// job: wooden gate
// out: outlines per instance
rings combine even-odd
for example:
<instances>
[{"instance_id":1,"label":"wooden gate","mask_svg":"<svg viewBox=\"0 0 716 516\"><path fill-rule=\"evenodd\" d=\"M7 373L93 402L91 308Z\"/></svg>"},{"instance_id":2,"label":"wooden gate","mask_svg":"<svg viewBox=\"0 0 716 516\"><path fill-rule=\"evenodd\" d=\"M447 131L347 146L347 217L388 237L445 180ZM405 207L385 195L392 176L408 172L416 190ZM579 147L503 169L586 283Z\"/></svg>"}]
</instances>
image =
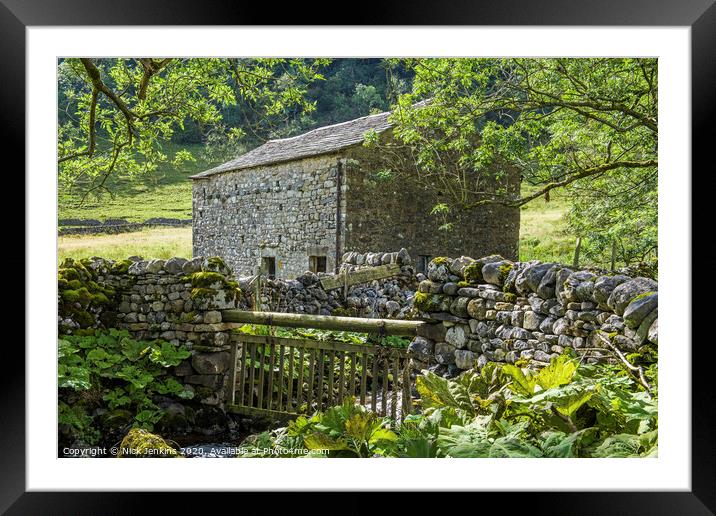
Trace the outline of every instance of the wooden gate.
<instances>
[{"instance_id":1,"label":"wooden gate","mask_svg":"<svg viewBox=\"0 0 716 516\"><path fill-rule=\"evenodd\" d=\"M333 340L321 340L253 335L234 335L232 348L231 395L229 408L231 412L249 415L280 416L292 416L311 413L342 403L348 396L380 415L399 421L412 411L409 357L406 349L370 344L357 344ZM224 311L224 320L229 320L286 326L355 331L377 330L380 335L414 335L419 322L271 313Z\"/></svg>"}]
</instances>

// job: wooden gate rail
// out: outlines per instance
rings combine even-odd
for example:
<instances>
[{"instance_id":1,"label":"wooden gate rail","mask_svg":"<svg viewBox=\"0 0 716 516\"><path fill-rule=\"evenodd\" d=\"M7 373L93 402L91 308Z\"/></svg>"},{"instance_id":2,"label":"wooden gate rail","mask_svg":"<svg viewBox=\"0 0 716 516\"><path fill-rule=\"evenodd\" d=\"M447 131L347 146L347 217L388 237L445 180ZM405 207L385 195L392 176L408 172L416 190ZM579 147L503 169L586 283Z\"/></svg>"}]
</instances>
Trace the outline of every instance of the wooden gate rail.
<instances>
[{"instance_id":1,"label":"wooden gate rail","mask_svg":"<svg viewBox=\"0 0 716 516\"><path fill-rule=\"evenodd\" d=\"M228 323L261 324L268 326L284 326L290 328L314 328L320 330L330 330L351 331L371 333L381 333L385 335L415 336L418 327L426 323L422 321L407 321L396 319L363 319L356 317L337 317L333 315L319 315L297 314L278 312L255 312L240 310L221 310L221 320Z\"/></svg>"},{"instance_id":2,"label":"wooden gate rail","mask_svg":"<svg viewBox=\"0 0 716 516\"><path fill-rule=\"evenodd\" d=\"M412 410L409 357L406 349L368 344L358 344L333 340L320 340L253 335L235 335L233 339L230 378L230 412L248 415L279 416L295 416L325 409L343 402L346 397L354 397L356 401L382 416L389 416L395 421L401 421ZM223 311L225 321L355 331L377 331L383 335L414 335L420 321L400 321L258 312Z\"/></svg>"}]
</instances>

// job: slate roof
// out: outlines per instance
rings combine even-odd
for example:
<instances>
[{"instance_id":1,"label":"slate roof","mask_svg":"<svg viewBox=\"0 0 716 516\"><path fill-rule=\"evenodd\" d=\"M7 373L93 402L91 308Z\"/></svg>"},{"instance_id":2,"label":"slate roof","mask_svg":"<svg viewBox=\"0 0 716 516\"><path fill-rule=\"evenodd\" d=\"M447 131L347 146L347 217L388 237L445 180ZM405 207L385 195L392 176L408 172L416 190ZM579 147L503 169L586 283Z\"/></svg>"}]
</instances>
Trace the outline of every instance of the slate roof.
<instances>
[{"instance_id":1,"label":"slate roof","mask_svg":"<svg viewBox=\"0 0 716 516\"><path fill-rule=\"evenodd\" d=\"M192 179L202 179L215 174L290 161L335 152L344 148L363 142L365 133L372 129L378 132L384 131L390 128L392 124L388 121L389 112L378 113L342 123L321 127L291 138L271 140L256 148L228 162L198 174L191 176Z\"/></svg>"}]
</instances>

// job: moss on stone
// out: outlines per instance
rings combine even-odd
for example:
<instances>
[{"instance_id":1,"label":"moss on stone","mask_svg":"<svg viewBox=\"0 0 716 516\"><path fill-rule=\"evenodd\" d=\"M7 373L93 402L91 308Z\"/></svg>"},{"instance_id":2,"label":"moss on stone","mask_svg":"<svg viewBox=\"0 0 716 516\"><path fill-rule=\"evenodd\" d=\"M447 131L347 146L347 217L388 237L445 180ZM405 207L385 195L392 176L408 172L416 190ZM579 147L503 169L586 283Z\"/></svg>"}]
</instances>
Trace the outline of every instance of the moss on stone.
<instances>
[{"instance_id":1,"label":"moss on stone","mask_svg":"<svg viewBox=\"0 0 716 516\"><path fill-rule=\"evenodd\" d=\"M193 288L191 292L190 296L192 300L202 300L207 298L212 297L217 294L217 290L208 288Z\"/></svg>"},{"instance_id":2,"label":"moss on stone","mask_svg":"<svg viewBox=\"0 0 716 516\"><path fill-rule=\"evenodd\" d=\"M112 273L117 274L127 274L129 267L134 263L130 260L120 260L113 263L110 269Z\"/></svg>"},{"instance_id":3,"label":"moss on stone","mask_svg":"<svg viewBox=\"0 0 716 516\"><path fill-rule=\"evenodd\" d=\"M357 309L353 307L344 308L342 307L338 307L332 310L331 315L335 316L352 317L356 317L359 315Z\"/></svg>"},{"instance_id":4,"label":"moss on stone","mask_svg":"<svg viewBox=\"0 0 716 516\"><path fill-rule=\"evenodd\" d=\"M78 290L73 290L70 289L62 291L60 295L63 300L69 303L72 303L79 302L79 295L77 291Z\"/></svg>"},{"instance_id":5,"label":"moss on stone","mask_svg":"<svg viewBox=\"0 0 716 516\"><path fill-rule=\"evenodd\" d=\"M505 263L499 267L499 271L502 283L505 280L513 268L513 264L511 263Z\"/></svg>"},{"instance_id":6,"label":"moss on stone","mask_svg":"<svg viewBox=\"0 0 716 516\"><path fill-rule=\"evenodd\" d=\"M101 292L97 292L99 293L94 294L92 298L91 303L95 305L104 305L109 304L109 300L107 296L103 293Z\"/></svg>"},{"instance_id":7,"label":"moss on stone","mask_svg":"<svg viewBox=\"0 0 716 516\"><path fill-rule=\"evenodd\" d=\"M414 299L414 306L421 311L426 312L433 312L440 311L442 304L443 296L438 295L434 294L430 294L421 292L416 292Z\"/></svg>"},{"instance_id":8,"label":"moss on stone","mask_svg":"<svg viewBox=\"0 0 716 516\"><path fill-rule=\"evenodd\" d=\"M657 293L656 291L650 291L638 295L633 298L629 301L629 305L630 304L634 302Z\"/></svg>"},{"instance_id":9,"label":"moss on stone","mask_svg":"<svg viewBox=\"0 0 716 516\"><path fill-rule=\"evenodd\" d=\"M206 289L216 284L224 285L226 281L223 275L219 273L210 271L204 271L200 272L196 272L190 275L189 278L193 287Z\"/></svg>"},{"instance_id":10,"label":"moss on stone","mask_svg":"<svg viewBox=\"0 0 716 516\"><path fill-rule=\"evenodd\" d=\"M207 264L210 269L228 269L228 268L225 263L220 257L215 256L213 257L209 257L207 260Z\"/></svg>"},{"instance_id":11,"label":"moss on stone","mask_svg":"<svg viewBox=\"0 0 716 516\"><path fill-rule=\"evenodd\" d=\"M182 456L171 446L163 439L159 436L142 429L136 428L132 428L122 441L119 447L118 458L137 457L154 457L177 458Z\"/></svg>"},{"instance_id":12,"label":"moss on stone","mask_svg":"<svg viewBox=\"0 0 716 516\"><path fill-rule=\"evenodd\" d=\"M511 303L515 303L517 299L517 298L516 294L505 292L504 294L504 298L505 302Z\"/></svg>"},{"instance_id":13,"label":"moss on stone","mask_svg":"<svg viewBox=\"0 0 716 516\"><path fill-rule=\"evenodd\" d=\"M73 268L61 268L58 272L58 278L68 281L79 280L80 276L77 270Z\"/></svg>"},{"instance_id":14,"label":"moss on stone","mask_svg":"<svg viewBox=\"0 0 716 516\"><path fill-rule=\"evenodd\" d=\"M88 328L93 326L95 322L94 318L88 311L81 309L72 312L72 317L75 322L80 325L81 328Z\"/></svg>"},{"instance_id":15,"label":"moss on stone","mask_svg":"<svg viewBox=\"0 0 716 516\"><path fill-rule=\"evenodd\" d=\"M66 282L66 289L71 290L76 290L82 287L82 285L80 281L76 279L75 280L71 280Z\"/></svg>"},{"instance_id":16,"label":"moss on stone","mask_svg":"<svg viewBox=\"0 0 716 516\"><path fill-rule=\"evenodd\" d=\"M475 284L479 283L482 279L482 265L478 262L472 262L463 269L463 274L465 281L469 284Z\"/></svg>"},{"instance_id":17,"label":"moss on stone","mask_svg":"<svg viewBox=\"0 0 716 516\"><path fill-rule=\"evenodd\" d=\"M452 263L452 259L448 257L436 257L432 259L432 263L437 266L444 265L448 266Z\"/></svg>"}]
</instances>

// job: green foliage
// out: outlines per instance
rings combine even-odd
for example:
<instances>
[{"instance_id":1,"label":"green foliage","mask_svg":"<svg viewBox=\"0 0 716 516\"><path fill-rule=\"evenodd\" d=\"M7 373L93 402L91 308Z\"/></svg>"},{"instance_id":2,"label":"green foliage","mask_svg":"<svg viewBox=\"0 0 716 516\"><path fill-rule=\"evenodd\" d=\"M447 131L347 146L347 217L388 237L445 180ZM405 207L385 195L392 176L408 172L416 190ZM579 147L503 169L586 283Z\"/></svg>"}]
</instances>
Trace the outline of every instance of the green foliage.
<instances>
[{"instance_id":1,"label":"green foliage","mask_svg":"<svg viewBox=\"0 0 716 516\"><path fill-rule=\"evenodd\" d=\"M392 116L398 143L386 142L388 167L404 173L404 178L447 193L436 207L438 215L448 209L468 209L494 202L514 206L537 201L552 190L565 192L572 204L566 222L570 235L583 238L585 258L598 263L609 263L612 242L617 242L617 261L629 264L656 260L658 99L657 60L652 58L480 58L476 59L450 58L446 59L401 59L388 61L414 71L412 90L400 97ZM527 191L521 195L518 186L508 180L514 167ZM395 158L394 149L408 147L406 158Z\"/></svg>"},{"instance_id":2,"label":"green foliage","mask_svg":"<svg viewBox=\"0 0 716 516\"><path fill-rule=\"evenodd\" d=\"M537 373L508 364L500 366L490 363L486 368L493 383L489 384L474 371L465 372L454 380L447 380L429 373L417 381L424 409L422 417L439 424L436 441L440 456L463 457L600 457L612 452L616 456L656 456L657 402L622 370L611 365L585 366L577 367L575 359L563 354ZM486 401L485 393L493 391Z\"/></svg>"},{"instance_id":3,"label":"green foliage","mask_svg":"<svg viewBox=\"0 0 716 516\"><path fill-rule=\"evenodd\" d=\"M247 113L255 114L254 126L281 124L288 114L309 113L315 109L315 104L304 97L308 86L322 77L318 70L329 62L324 59L237 59L203 58L173 59L142 58L84 59L62 59L59 64L60 112L70 115L62 118L58 130L59 179L61 185L97 195L107 190L107 179L116 174L133 177L152 173L160 163L172 162L176 166L195 158L187 149L169 157L162 146L188 123L217 130L223 122L223 109L239 104ZM221 125L223 137L228 140L239 139L252 127L226 129Z\"/></svg>"},{"instance_id":4,"label":"green foliage","mask_svg":"<svg viewBox=\"0 0 716 516\"><path fill-rule=\"evenodd\" d=\"M451 381L429 372L416 378L422 413L409 415L395 431L387 430L387 420L372 416L353 400L309 417L301 416L287 427L250 438L247 442L255 442L259 437L268 450L291 446L330 450L328 457L353 456L380 456L421 458L444 457L566 458L571 457L656 457L658 432L657 400L651 396L620 367L609 365L579 365L573 356L566 354L552 360L548 366L536 372L510 365L488 363L478 372L470 369Z\"/></svg>"},{"instance_id":5,"label":"green foliage","mask_svg":"<svg viewBox=\"0 0 716 516\"><path fill-rule=\"evenodd\" d=\"M257 446L259 440L264 446L264 451L242 456L276 456L275 449L282 448L306 449L316 452L327 449L329 457L368 457L389 455L394 448L398 438L396 434L388 428L389 419L379 417L362 406L355 403L355 399L347 398L342 405L329 408L323 413L319 412L310 417L300 416L295 420L290 422L286 429L281 429L273 434L263 434L258 437L248 439L242 446Z\"/></svg>"},{"instance_id":6,"label":"green foliage","mask_svg":"<svg viewBox=\"0 0 716 516\"><path fill-rule=\"evenodd\" d=\"M158 394L186 399L193 398L193 392L171 377L165 377L166 369L179 364L190 356L190 352L183 346L176 346L163 340L139 341L131 338L127 331L112 329L107 332L96 331L89 335L75 335L63 336L58 342L58 381L60 404L61 424L67 425L74 434L86 439L99 434L92 415L94 410L105 406L111 410L119 408L129 409L134 415L134 426L150 430L164 415L152 400Z\"/></svg>"}]
</instances>

